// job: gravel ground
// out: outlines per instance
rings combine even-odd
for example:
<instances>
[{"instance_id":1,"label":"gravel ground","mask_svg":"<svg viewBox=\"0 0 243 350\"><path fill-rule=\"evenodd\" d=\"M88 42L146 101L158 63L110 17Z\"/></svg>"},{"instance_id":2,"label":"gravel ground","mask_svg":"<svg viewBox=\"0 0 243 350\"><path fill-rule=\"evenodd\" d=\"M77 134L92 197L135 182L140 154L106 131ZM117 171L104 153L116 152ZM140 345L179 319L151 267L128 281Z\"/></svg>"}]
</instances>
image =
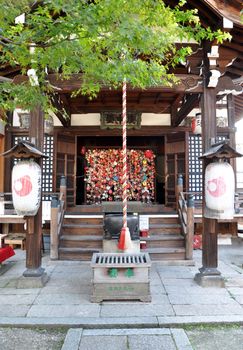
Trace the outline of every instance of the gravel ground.
<instances>
[{"instance_id":1,"label":"gravel ground","mask_svg":"<svg viewBox=\"0 0 243 350\"><path fill-rule=\"evenodd\" d=\"M243 327L235 326L227 326L223 327L219 327L215 328L209 327L194 328L190 330L185 330L189 339L194 350L243 350Z\"/></svg>"},{"instance_id":2,"label":"gravel ground","mask_svg":"<svg viewBox=\"0 0 243 350\"><path fill-rule=\"evenodd\" d=\"M3 350L60 350L64 341L67 331L68 330L52 329L37 329L15 328L0 328L0 349Z\"/></svg>"}]
</instances>

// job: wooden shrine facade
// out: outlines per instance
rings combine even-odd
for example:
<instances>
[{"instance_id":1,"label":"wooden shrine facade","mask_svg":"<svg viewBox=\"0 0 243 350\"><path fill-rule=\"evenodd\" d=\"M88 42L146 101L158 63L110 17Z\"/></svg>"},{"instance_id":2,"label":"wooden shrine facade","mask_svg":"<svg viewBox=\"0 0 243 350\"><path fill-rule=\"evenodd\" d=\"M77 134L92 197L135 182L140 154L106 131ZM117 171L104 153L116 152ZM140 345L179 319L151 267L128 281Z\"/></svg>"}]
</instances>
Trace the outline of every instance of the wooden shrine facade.
<instances>
[{"instance_id":1,"label":"wooden shrine facade","mask_svg":"<svg viewBox=\"0 0 243 350\"><path fill-rule=\"evenodd\" d=\"M128 113L151 114L150 120L140 126L134 125L128 132L128 137L140 139L142 149L143 139L147 137L150 141L146 147L154 146L159 156L164 157L163 164L163 170L159 170L159 176L163 178L164 193L162 201L166 204L172 204L175 198L174 189L178 172L184 173L185 190L193 189L192 170L192 155L194 146L199 143L193 143L190 134L190 128L185 121L195 108L200 108L202 112L203 133L200 147L204 148L211 143L211 139L220 136L229 138L234 147L234 122L241 117L242 109L242 95L234 97L231 93L240 93L242 80L242 25L239 18L240 14L240 0L229 1L213 0L203 1L187 0L187 8L197 8L203 25L209 25L213 29L221 28L230 31L233 40L219 45L213 43L191 44L193 52L184 64L179 64L172 72L177 76L179 83L171 87L159 86L141 90L128 88L127 101ZM77 179L80 175L77 171L80 145L85 138L92 144L97 139L112 137L116 138L120 136L122 130L110 126L107 130L102 123L93 125L89 121L92 114L117 113L121 110L121 90L111 90L107 87L103 87L97 97L91 100L84 96L71 97L74 90L80 88L82 74L73 75L69 80L61 80L54 74L48 74L47 78L56 89L53 100L57 111L56 116L60 126L55 127L53 138L48 138L48 144L52 142L50 155L53 161L45 165L45 174L52 174L52 182L42 189L55 191L58 187L60 174L64 173L68 179L68 192L69 206L86 201L85 196L78 200L77 191ZM0 149L9 149L20 135L28 136L28 130L23 130L13 125L10 116L6 131L6 136L0 138ZM220 103L227 94L228 124L222 128L216 130L216 103ZM20 67L13 68L5 66L0 68L0 77L12 79L16 83L20 83L25 80L25 76L20 75ZM3 173L9 173L11 166L10 162L1 160L1 179L0 186L2 191L10 191L9 177L5 177ZM214 81L214 73L215 69L222 76ZM177 5L175 0L167 0L166 3L171 6ZM33 119L32 131L36 129L36 123ZM170 121L164 121L169 115ZM155 147L153 139L158 141ZM76 122L72 123L75 115ZM138 140L136 147L140 146Z\"/></svg>"}]
</instances>

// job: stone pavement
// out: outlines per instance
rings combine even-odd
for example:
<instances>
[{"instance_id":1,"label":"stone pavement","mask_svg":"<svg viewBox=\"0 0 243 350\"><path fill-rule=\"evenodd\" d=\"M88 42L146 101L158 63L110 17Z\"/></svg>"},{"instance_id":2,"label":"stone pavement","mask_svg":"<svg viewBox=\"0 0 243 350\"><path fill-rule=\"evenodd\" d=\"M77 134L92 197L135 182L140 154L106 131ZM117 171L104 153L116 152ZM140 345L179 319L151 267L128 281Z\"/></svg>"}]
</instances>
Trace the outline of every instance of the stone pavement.
<instances>
[{"instance_id":1,"label":"stone pavement","mask_svg":"<svg viewBox=\"0 0 243 350\"><path fill-rule=\"evenodd\" d=\"M175 350L192 350L190 342L184 330L180 329L159 328L151 329L100 329L96 330L74 329L69 330L63 345L62 350L97 350L97 348L100 350Z\"/></svg>"},{"instance_id":2,"label":"stone pavement","mask_svg":"<svg viewBox=\"0 0 243 350\"><path fill-rule=\"evenodd\" d=\"M55 326L80 327L78 331L70 329L79 337L78 347L85 350L85 346L80 344L89 344L92 334L92 342L95 338L101 344L106 344L104 332L111 332L109 338L112 345L112 339L119 339L120 344L126 344L131 349L135 348L133 344L145 341L148 344L155 344L156 339L165 339L158 344L170 344L166 349L191 349L182 330L178 330L181 336L176 338L175 331L172 327L182 327L186 325L209 324L229 324L234 323L243 324L243 242L236 239L233 246L219 247L219 268L226 281L226 288L202 288L195 283L194 277L201 265L201 251L194 251L195 266L166 266L158 262L152 263L151 276L151 285L152 303L145 303L133 301L125 302L103 302L98 304L90 302L91 276L91 269L89 263L58 261L50 261L49 256L43 257L42 265L50 277L44 288L26 289L16 288L18 280L25 269L25 252L16 249L16 255L9 260L9 269L0 276L0 326ZM180 348L174 339L185 339ZM138 331L142 327L144 333L141 341ZM135 349L146 349L142 343ZM121 328L130 329L128 333L124 333ZM164 348L154 346L150 346L155 350ZM92 350L91 346L87 345L87 349ZM146 335L147 329L152 333ZM68 332L66 342L70 339ZM106 345L106 350L110 349Z\"/></svg>"}]
</instances>

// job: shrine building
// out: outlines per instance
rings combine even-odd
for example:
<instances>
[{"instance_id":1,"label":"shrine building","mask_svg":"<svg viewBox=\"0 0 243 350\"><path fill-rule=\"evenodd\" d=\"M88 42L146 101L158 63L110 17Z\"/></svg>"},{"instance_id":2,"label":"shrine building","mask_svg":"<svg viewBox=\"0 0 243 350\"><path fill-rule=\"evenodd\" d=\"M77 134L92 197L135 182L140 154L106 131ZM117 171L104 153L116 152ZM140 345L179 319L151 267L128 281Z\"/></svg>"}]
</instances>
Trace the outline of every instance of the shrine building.
<instances>
[{"instance_id":1,"label":"shrine building","mask_svg":"<svg viewBox=\"0 0 243 350\"><path fill-rule=\"evenodd\" d=\"M203 161L198 158L209 149L213 143L228 140L228 144L235 150L235 123L243 117L242 73L243 61L242 49L243 25L240 19L241 0L224 1L220 0L187 0L187 8L197 8L203 26L230 31L233 40L219 44L206 42L201 44L191 43L193 53L172 71L180 81L171 87L159 86L143 89L127 88L128 206L128 211L135 212L149 220L150 239L147 240L146 249L153 259L170 260L192 260L192 254L187 255L185 237L181 233L181 223L178 216L178 186L187 199L189 193L194 195L198 217L193 217L199 228L203 220L200 210L203 196ZM122 195L121 182L122 116L122 91L103 87L96 98L91 99L82 95L70 97L74 90L80 87L80 75L74 75L67 80L59 80L55 74L48 74L48 80L56 89L55 106L59 112L50 115L45 122L45 132L41 123L41 113L38 109L29 113L20 109L8 114L8 124L4 127L0 121L0 153L9 150L21 140L31 141L33 137L41 139L41 131L44 136L39 148L50 157L43 160L42 192L42 201L51 203L52 195L60 192L61 177L65 176L66 182L65 214L58 246L57 259L89 260L93 253L102 250L103 216L105 212L117 212L121 211ZM6 194L11 192L11 179L10 175L15 159L0 157L0 192ZM22 81L20 67L5 67L0 67L0 77ZM203 247L213 257L206 258L205 267L213 265L217 259L210 237ZM236 234L237 226L230 221L224 224L224 231L232 231ZM174 7L177 2L173 0L168 0L164 2ZM231 163L236 173L236 163L234 158ZM184 44L178 43L178 48Z\"/></svg>"}]
</instances>

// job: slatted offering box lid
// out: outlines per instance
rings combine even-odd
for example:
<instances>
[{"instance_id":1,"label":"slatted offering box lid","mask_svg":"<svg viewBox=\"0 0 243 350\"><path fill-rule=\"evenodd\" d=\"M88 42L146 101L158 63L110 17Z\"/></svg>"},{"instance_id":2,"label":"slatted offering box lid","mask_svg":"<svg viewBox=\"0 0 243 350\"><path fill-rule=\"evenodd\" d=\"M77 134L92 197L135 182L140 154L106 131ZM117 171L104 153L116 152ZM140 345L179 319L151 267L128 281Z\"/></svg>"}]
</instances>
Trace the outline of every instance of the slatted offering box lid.
<instances>
[{"instance_id":1,"label":"slatted offering box lid","mask_svg":"<svg viewBox=\"0 0 243 350\"><path fill-rule=\"evenodd\" d=\"M150 279L150 273L151 261L148 253L129 254L119 253L94 253L92 258L91 265L93 272L93 283L144 283L148 283Z\"/></svg>"},{"instance_id":2,"label":"slatted offering box lid","mask_svg":"<svg viewBox=\"0 0 243 350\"><path fill-rule=\"evenodd\" d=\"M150 267L151 265L151 261L148 253L131 254L117 253L94 253L92 259L91 263L91 267L125 267L123 268L130 267L139 267L137 266Z\"/></svg>"}]
</instances>

